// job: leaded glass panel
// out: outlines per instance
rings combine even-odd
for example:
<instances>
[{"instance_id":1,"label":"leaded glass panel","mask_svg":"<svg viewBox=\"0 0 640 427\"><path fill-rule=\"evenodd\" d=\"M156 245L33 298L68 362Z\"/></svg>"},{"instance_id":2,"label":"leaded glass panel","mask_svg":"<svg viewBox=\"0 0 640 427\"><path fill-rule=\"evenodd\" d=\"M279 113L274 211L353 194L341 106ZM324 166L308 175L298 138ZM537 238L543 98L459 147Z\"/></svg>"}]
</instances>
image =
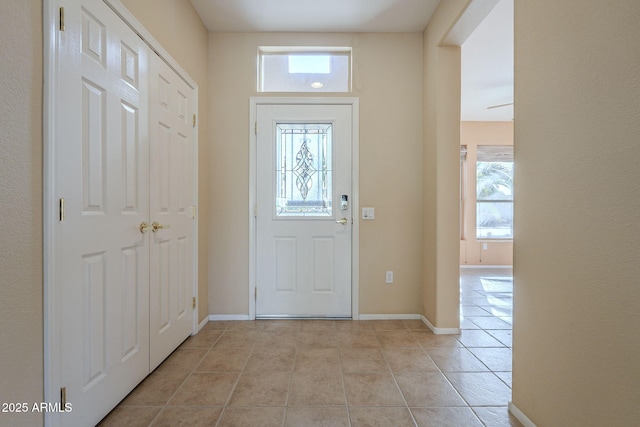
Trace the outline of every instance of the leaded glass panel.
<instances>
[{"instance_id":1,"label":"leaded glass panel","mask_svg":"<svg viewBox=\"0 0 640 427\"><path fill-rule=\"evenodd\" d=\"M332 216L332 125L324 123L300 124L281 124L277 125L276 146L276 216Z\"/></svg>"}]
</instances>

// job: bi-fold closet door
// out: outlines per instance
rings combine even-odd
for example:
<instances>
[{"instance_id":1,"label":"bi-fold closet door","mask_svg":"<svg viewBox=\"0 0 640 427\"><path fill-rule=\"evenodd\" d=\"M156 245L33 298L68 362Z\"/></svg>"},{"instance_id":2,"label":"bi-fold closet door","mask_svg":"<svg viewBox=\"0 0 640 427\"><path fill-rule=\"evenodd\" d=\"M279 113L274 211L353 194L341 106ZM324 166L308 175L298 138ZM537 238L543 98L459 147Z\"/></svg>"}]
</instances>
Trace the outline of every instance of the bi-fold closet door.
<instances>
[{"instance_id":1,"label":"bi-fold closet door","mask_svg":"<svg viewBox=\"0 0 640 427\"><path fill-rule=\"evenodd\" d=\"M102 0L64 0L64 31L57 29L53 87L52 190L58 210L50 235L52 252L44 253L52 267L52 302L48 304L50 354L44 356L53 361L47 380L49 396L59 383L62 397L70 411L47 418L51 424L70 426L94 425L192 332L194 315L195 205L195 146L194 123L196 88L190 86L172 69Z\"/></svg>"},{"instance_id":2,"label":"bi-fold closet door","mask_svg":"<svg viewBox=\"0 0 640 427\"><path fill-rule=\"evenodd\" d=\"M194 110L196 106L195 91L156 54L152 54L150 70L150 164L149 168L150 214L152 230L149 234L150 246L150 369L154 369L193 331L195 311L195 253L196 249L195 232L196 174L195 119Z\"/></svg>"}]
</instances>

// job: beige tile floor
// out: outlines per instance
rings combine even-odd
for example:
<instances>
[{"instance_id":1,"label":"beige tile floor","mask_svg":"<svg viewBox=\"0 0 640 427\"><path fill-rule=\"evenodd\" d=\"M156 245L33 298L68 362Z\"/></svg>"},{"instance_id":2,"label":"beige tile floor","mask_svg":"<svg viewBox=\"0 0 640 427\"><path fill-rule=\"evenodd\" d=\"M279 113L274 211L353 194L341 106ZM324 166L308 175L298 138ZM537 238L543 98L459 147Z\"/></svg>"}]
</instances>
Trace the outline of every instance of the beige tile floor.
<instances>
[{"instance_id":1,"label":"beige tile floor","mask_svg":"<svg viewBox=\"0 0 640 427\"><path fill-rule=\"evenodd\" d=\"M343 321L337 320L281 320L210 322L196 335L187 340L104 419L100 426L434 426L516 426L520 424L508 414L507 407L511 394L511 350L512 282L510 269L461 269L461 334L453 336L433 335L420 320Z\"/></svg>"}]
</instances>

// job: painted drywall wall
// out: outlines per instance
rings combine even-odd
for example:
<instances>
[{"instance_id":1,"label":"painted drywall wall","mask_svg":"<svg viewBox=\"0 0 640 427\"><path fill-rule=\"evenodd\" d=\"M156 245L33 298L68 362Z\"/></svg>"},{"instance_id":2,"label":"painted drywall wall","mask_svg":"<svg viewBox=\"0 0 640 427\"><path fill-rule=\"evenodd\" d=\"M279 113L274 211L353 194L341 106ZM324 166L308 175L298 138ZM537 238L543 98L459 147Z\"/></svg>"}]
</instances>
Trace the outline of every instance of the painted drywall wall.
<instances>
[{"instance_id":1,"label":"painted drywall wall","mask_svg":"<svg viewBox=\"0 0 640 427\"><path fill-rule=\"evenodd\" d=\"M632 0L605 2L598 0L543 0L515 3L515 144L517 164L515 171L515 221L517 233L514 252L513 404L538 426L591 425L640 425L640 316L640 250L640 208L638 163L640 148L640 2Z\"/></svg>"},{"instance_id":2,"label":"painted drywall wall","mask_svg":"<svg viewBox=\"0 0 640 427\"><path fill-rule=\"evenodd\" d=\"M469 0L441 2L424 33L424 99L423 216L423 279L422 294L423 314L436 328L459 328L459 197L460 81L461 66L459 46L444 46L443 41L469 4Z\"/></svg>"},{"instance_id":3,"label":"painted drywall wall","mask_svg":"<svg viewBox=\"0 0 640 427\"><path fill-rule=\"evenodd\" d=\"M43 400L43 316L42 203L42 6L41 2L26 2L19 0L7 0L0 15L0 132L0 322L0 402L39 402ZM42 413L0 413L0 426L34 426L43 424Z\"/></svg>"},{"instance_id":4,"label":"painted drywall wall","mask_svg":"<svg viewBox=\"0 0 640 427\"><path fill-rule=\"evenodd\" d=\"M466 177L465 206L463 217L465 231L460 241L460 265L513 265L513 241L485 240L477 241L475 232L476 216L476 171L477 149L478 145L513 145L513 122L462 122L460 129L460 144L467 147Z\"/></svg>"},{"instance_id":5,"label":"painted drywall wall","mask_svg":"<svg viewBox=\"0 0 640 427\"><path fill-rule=\"evenodd\" d=\"M200 321L208 316L208 229L209 225L208 198L210 180L208 162L210 145L209 140L208 111L208 32L189 0L122 0L122 4L132 13L162 46L180 65L197 84L199 89L198 106L200 120L198 122L199 177L198 181L199 197L197 209L199 218L198 231L199 270L198 275L198 316Z\"/></svg>"},{"instance_id":6,"label":"painted drywall wall","mask_svg":"<svg viewBox=\"0 0 640 427\"><path fill-rule=\"evenodd\" d=\"M249 306L249 122L249 97L257 95L257 51L259 46L353 46L353 92L346 95L360 98L360 206L371 206L376 209L374 221L360 221L360 314L397 314L420 313L422 233L422 52L422 35L418 33L389 34L210 33L210 125L212 141L209 163L211 172L209 257L210 271L209 307L212 314L225 315L248 314ZM385 270L394 270L396 282L392 285L385 284Z\"/></svg>"}]
</instances>

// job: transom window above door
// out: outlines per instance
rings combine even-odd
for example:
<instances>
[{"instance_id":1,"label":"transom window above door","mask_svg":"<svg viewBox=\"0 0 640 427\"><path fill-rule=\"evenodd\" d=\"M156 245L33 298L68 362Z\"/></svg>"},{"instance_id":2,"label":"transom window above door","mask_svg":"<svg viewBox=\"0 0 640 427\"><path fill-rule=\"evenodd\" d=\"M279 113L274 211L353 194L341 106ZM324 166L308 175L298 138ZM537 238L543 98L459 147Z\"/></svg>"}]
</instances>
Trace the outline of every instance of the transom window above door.
<instances>
[{"instance_id":1,"label":"transom window above door","mask_svg":"<svg viewBox=\"0 0 640 427\"><path fill-rule=\"evenodd\" d=\"M347 47L259 47L258 74L258 92L349 92L351 88L351 48Z\"/></svg>"}]
</instances>

